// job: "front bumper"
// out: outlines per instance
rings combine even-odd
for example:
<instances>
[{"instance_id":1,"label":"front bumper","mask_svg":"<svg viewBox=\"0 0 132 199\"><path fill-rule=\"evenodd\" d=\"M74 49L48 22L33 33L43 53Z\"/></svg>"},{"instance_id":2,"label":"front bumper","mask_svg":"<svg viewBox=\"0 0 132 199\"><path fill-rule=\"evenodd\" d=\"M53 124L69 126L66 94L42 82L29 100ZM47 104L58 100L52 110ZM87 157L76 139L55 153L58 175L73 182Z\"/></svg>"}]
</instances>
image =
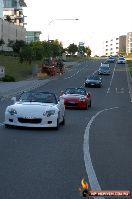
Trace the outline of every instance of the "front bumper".
<instances>
[{"instance_id":1,"label":"front bumper","mask_svg":"<svg viewBox=\"0 0 132 199\"><path fill-rule=\"evenodd\" d=\"M57 115L53 115L49 117L46 116L42 117L32 117L32 118L30 117L26 118L28 117L23 117L15 115L11 116L13 115L6 114L5 116L5 120L4 124L7 125L15 126L26 127L56 127L57 125L57 121L58 117Z\"/></svg>"},{"instance_id":2,"label":"front bumper","mask_svg":"<svg viewBox=\"0 0 132 199\"><path fill-rule=\"evenodd\" d=\"M103 83L95 82L86 82L85 85L85 87L100 87L102 84Z\"/></svg>"},{"instance_id":3,"label":"front bumper","mask_svg":"<svg viewBox=\"0 0 132 199\"><path fill-rule=\"evenodd\" d=\"M86 100L85 102L81 101L74 101L76 102L68 101L68 100L64 102L64 104L66 108L73 108L77 109L75 108L81 109L85 109L87 105L87 104Z\"/></svg>"}]
</instances>

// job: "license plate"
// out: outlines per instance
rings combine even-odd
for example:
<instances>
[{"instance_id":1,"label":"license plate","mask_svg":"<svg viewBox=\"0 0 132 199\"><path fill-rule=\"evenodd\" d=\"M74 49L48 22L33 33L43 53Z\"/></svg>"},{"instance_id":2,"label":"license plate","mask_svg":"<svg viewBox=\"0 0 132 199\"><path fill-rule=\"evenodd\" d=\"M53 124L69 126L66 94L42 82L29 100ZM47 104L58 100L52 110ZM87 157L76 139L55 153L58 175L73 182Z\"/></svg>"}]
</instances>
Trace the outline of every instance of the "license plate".
<instances>
[{"instance_id":1,"label":"license plate","mask_svg":"<svg viewBox=\"0 0 132 199\"><path fill-rule=\"evenodd\" d=\"M75 104L75 102L68 102L71 104Z\"/></svg>"}]
</instances>

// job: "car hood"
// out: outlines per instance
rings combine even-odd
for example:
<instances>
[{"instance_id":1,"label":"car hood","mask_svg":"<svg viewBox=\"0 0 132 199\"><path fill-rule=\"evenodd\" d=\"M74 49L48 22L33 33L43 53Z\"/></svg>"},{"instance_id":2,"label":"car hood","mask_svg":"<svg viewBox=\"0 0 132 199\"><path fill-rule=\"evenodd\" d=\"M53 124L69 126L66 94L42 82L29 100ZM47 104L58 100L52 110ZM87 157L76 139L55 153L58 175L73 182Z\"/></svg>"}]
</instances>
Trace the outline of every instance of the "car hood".
<instances>
[{"instance_id":1,"label":"car hood","mask_svg":"<svg viewBox=\"0 0 132 199\"><path fill-rule=\"evenodd\" d=\"M31 102L16 102L16 103L12 105L7 107L7 109L12 108L16 110L18 115L21 114L21 115L23 114L28 116L29 115L39 115L44 113L48 110L54 110L52 109L56 110L58 109L56 104L47 103Z\"/></svg>"}]
</instances>

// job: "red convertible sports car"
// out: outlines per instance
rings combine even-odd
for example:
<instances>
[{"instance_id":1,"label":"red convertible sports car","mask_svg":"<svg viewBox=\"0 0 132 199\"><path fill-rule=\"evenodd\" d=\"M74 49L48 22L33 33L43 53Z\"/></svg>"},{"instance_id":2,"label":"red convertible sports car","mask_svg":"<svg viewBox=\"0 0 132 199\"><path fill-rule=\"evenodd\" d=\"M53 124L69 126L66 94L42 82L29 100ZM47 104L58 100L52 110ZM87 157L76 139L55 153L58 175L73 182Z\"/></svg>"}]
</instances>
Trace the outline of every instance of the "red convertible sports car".
<instances>
[{"instance_id":1,"label":"red convertible sports car","mask_svg":"<svg viewBox=\"0 0 132 199\"><path fill-rule=\"evenodd\" d=\"M63 92L62 90L62 95L60 97L64 99L64 104L66 108L75 108L84 109L88 109L88 107L91 107L91 93L86 91L85 88L68 88Z\"/></svg>"}]
</instances>

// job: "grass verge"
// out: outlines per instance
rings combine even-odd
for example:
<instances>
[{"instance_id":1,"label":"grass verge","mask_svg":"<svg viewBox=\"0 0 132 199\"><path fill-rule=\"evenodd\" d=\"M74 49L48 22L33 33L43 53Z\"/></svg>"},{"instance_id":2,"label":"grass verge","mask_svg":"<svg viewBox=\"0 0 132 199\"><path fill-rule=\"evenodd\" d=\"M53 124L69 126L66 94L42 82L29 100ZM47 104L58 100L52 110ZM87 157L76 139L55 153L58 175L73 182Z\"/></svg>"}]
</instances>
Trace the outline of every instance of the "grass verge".
<instances>
[{"instance_id":1,"label":"grass verge","mask_svg":"<svg viewBox=\"0 0 132 199\"><path fill-rule=\"evenodd\" d=\"M129 71L132 78L132 60L128 60L128 62L127 60Z\"/></svg>"},{"instance_id":2,"label":"grass verge","mask_svg":"<svg viewBox=\"0 0 132 199\"><path fill-rule=\"evenodd\" d=\"M32 68L35 63L30 64L26 63L19 63L19 59L16 57L8 56L0 55L0 65L5 67L5 74L8 75L12 76L14 77L16 81L18 81L30 78L31 76L32 78Z\"/></svg>"}]
</instances>

